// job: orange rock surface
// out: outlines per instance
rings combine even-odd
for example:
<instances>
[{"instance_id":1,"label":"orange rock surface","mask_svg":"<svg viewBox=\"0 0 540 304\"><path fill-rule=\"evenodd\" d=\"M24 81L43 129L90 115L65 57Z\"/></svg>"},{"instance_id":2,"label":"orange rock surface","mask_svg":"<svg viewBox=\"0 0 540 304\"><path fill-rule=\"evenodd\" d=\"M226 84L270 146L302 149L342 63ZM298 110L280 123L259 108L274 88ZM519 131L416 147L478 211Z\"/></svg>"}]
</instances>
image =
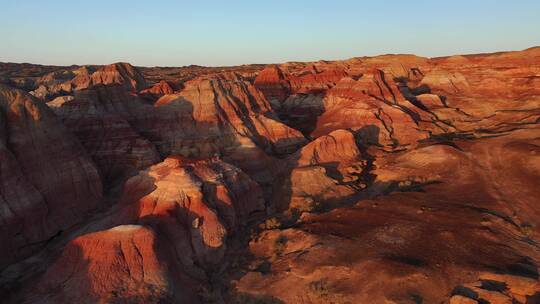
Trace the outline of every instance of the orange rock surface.
<instances>
[{"instance_id":1,"label":"orange rock surface","mask_svg":"<svg viewBox=\"0 0 540 304\"><path fill-rule=\"evenodd\" d=\"M77 238L67 244L61 255L42 277L32 294L28 297L28 301L39 301L43 303L109 303L118 301L136 303L180 302L199 303L196 293L197 282L177 271L178 267L170 256L172 252L168 244L159 240L157 234L152 229L135 225L122 225L111 229L88 234Z\"/></svg>"}]
</instances>

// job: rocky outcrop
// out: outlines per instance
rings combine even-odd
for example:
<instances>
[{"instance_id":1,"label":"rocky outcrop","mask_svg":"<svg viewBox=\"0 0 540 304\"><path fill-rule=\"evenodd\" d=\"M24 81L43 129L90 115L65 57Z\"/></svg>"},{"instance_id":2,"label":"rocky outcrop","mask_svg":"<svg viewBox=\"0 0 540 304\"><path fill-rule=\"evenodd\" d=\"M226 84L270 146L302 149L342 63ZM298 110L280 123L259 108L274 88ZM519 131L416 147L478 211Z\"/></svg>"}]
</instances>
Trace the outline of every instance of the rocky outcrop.
<instances>
[{"instance_id":1,"label":"rocky outcrop","mask_svg":"<svg viewBox=\"0 0 540 304\"><path fill-rule=\"evenodd\" d=\"M33 303L38 301L42 303L113 303L118 302L141 303L200 303L197 294L198 283L181 272L181 268L171 256L173 252L167 242L160 240L158 235L150 228L136 225L121 225L108 230L88 234L74 239L66 246L61 255L42 277L34 290L28 292L25 303Z\"/></svg>"},{"instance_id":2,"label":"rocky outcrop","mask_svg":"<svg viewBox=\"0 0 540 304\"><path fill-rule=\"evenodd\" d=\"M164 95L173 94L174 90L170 84L166 81L162 80L160 81L149 88L141 91L140 94L152 100L156 100Z\"/></svg>"},{"instance_id":3,"label":"rocky outcrop","mask_svg":"<svg viewBox=\"0 0 540 304\"><path fill-rule=\"evenodd\" d=\"M249 255L255 257L235 285L237 294L252 294L289 303L301 302L316 303L376 303L413 301L428 303L536 303L539 291L538 265L540 261L540 253L535 240L539 229L531 224L538 216L535 199L538 189L531 184L538 179L538 129L517 131L505 136L477 141L457 141L452 145L429 145L406 152L378 155L373 172L377 177L363 198L328 212L302 214L294 225L271 226L250 241ZM306 162L311 164L316 154L307 152ZM328 186L326 193L337 190L338 186ZM321 159L334 160L334 155L323 155ZM512 187L505 187L511 181Z\"/></svg>"},{"instance_id":4,"label":"rocky outcrop","mask_svg":"<svg viewBox=\"0 0 540 304\"><path fill-rule=\"evenodd\" d=\"M4 249L0 254L0 269L8 264L23 258L42 246L46 241L82 219L85 215L100 206L102 193L100 180L96 169L84 150L74 137L44 104L23 91L0 85L0 167L0 220L1 224L0 240Z\"/></svg>"},{"instance_id":5,"label":"rocky outcrop","mask_svg":"<svg viewBox=\"0 0 540 304\"><path fill-rule=\"evenodd\" d=\"M348 75L345 70L339 67L329 66L318 67L314 65L311 65L301 70L299 74L291 77L290 82L292 90L295 94L312 94L323 93L334 86L340 80Z\"/></svg>"},{"instance_id":6,"label":"rocky outcrop","mask_svg":"<svg viewBox=\"0 0 540 304\"><path fill-rule=\"evenodd\" d=\"M38 87L29 93L35 96L42 99L49 100L57 96L62 95L69 94L72 90L72 86L70 81L74 78L76 74L70 70L59 70L47 74L37 79L35 83Z\"/></svg>"},{"instance_id":7,"label":"rocky outcrop","mask_svg":"<svg viewBox=\"0 0 540 304\"><path fill-rule=\"evenodd\" d=\"M152 167L127 181L120 203L124 210L119 223L135 223L153 226L164 234L177 253L178 258L194 277L204 278L204 270L218 269L225 253L227 237L234 234L240 227L245 226L254 215L264 211L265 206L259 186L240 170L217 159L201 160L193 160L180 157L169 157L163 162Z\"/></svg>"},{"instance_id":8,"label":"rocky outcrop","mask_svg":"<svg viewBox=\"0 0 540 304\"><path fill-rule=\"evenodd\" d=\"M138 92L147 88L146 80L139 70L128 63L116 63L100 67L90 66L86 66L78 67L74 66L64 69L58 69L35 79L28 79L31 83L25 86L32 88L31 94L41 99L49 101L60 96L71 95L75 91L89 88L100 85L118 85L128 92Z\"/></svg>"},{"instance_id":9,"label":"rocky outcrop","mask_svg":"<svg viewBox=\"0 0 540 304\"><path fill-rule=\"evenodd\" d=\"M184 89L178 93L164 96L157 101L154 108L138 112L136 119L136 127L148 138L155 142L162 155L177 154L189 157L207 157L217 154L252 174L260 181L269 179L260 169L272 162L272 156L290 153L308 141L301 133L285 125L273 114L269 105L264 97L256 88L237 74L224 74L197 78L186 83Z\"/></svg>"},{"instance_id":10,"label":"rocky outcrop","mask_svg":"<svg viewBox=\"0 0 540 304\"><path fill-rule=\"evenodd\" d=\"M192 124L208 124L215 127L205 132L214 134L226 131L233 132L233 136L244 136L249 138L266 151L279 154L288 153L306 142L303 136L297 131L287 127L272 117L271 109L265 98L250 84L237 75L229 74L228 75L199 78L185 84L185 88L178 94L165 96L156 102L156 106L167 106L173 108L180 108L185 115L193 118ZM219 128L220 124L224 124L224 128Z\"/></svg>"},{"instance_id":11,"label":"rocky outcrop","mask_svg":"<svg viewBox=\"0 0 540 304\"><path fill-rule=\"evenodd\" d=\"M39 299L45 303L81 301L85 303L128 301L149 303L178 302L200 303L202 297L211 297L200 293L210 288L210 282L218 280L223 270L224 257L229 242L238 233L245 233L245 227L265 214L266 207L259 186L239 169L218 159L190 159L179 157L170 157L129 179L124 186L123 194L117 206L109 213L92 224L81 228L82 235L69 242L47 271L36 279L35 288L22 290L17 300L24 303L31 303Z\"/></svg>"},{"instance_id":12,"label":"rocky outcrop","mask_svg":"<svg viewBox=\"0 0 540 304\"><path fill-rule=\"evenodd\" d=\"M538 293L540 286L538 280L533 278L509 274L502 274L485 272L480 274L476 282L456 286L452 291L452 295L448 302L451 304L467 303L476 304L486 302L497 304L498 303L534 303L540 301L540 293Z\"/></svg>"},{"instance_id":13,"label":"rocky outcrop","mask_svg":"<svg viewBox=\"0 0 540 304\"><path fill-rule=\"evenodd\" d=\"M315 127L318 118L325 110L322 100L326 91L336 85L339 80L347 76L345 70L340 67L325 64L321 65L316 65L312 64L301 68L295 67L299 70L285 72L283 69L287 69L287 66L270 66L261 71L254 82L255 87L261 91L270 102L273 108L283 122L307 135L311 133Z\"/></svg>"},{"instance_id":14,"label":"rocky outcrop","mask_svg":"<svg viewBox=\"0 0 540 304\"><path fill-rule=\"evenodd\" d=\"M208 157L218 154L251 173L258 175L258 181L271 179L261 169L271 163L274 155L283 155L294 151L306 142L304 136L299 132L281 123L272 110L263 95L238 74L224 74L197 78L186 83L184 89L174 94L166 94L157 100L153 106L146 100L129 92L121 84L91 85L88 89L75 89L73 98L62 97L48 103L63 120L75 133L97 163L104 178L108 180L116 180L159 161L159 154L163 157L173 154L178 154L188 157Z\"/></svg>"},{"instance_id":15,"label":"rocky outcrop","mask_svg":"<svg viewBox=\"0 0 540 304\"><path fill-rule=\"evenodd\" d=\"M277 104L283 101L289 96L291 88L289 81L285 77L283 73L279 67L275 66L269 66L262 70L257 77L254 82L255 87L262 92L267 99L271 102L275 100Z\"/></svg>"},{"instance_id":16,"label":"rocky outcrop","mask_svg":"<svg viewBox=\"0 0 540 304\"><path fill-rule=\"evenodd\" d=\"M76 90L71 98L60 97L46 104L61 118L63 122L77 137L96 163L102 176L108 187L145 168L160 161L160 157L154 145L145 138L141 136L131 124L132 112L137 108L137 104L143 102L130 95L120 85L98 85L89 89L81 90Z\"/></svg>"},{"instance_id":17,"label":"rocky outcrop","mask_svg":"<svg viewBox=\"0 0 540 304\"><path fill-rule=\"evenodd\" d=\"M128 91L135 92L141 91L147 87L147 85L143 75L134 67L128 63L121 62L102 67L92 74L90 78L90 85L93 86L101 84L105 85L118 84Z\"/></svg>"},{"instance_id":18,"label":"rocky outcrop","mask_svg":"<svg viewBox=\"0 0 540 304\"><path fill-rule=\"evenodd\" d=\"M369 173L371 169L371 156L364 152L361 141L356 137L360 135L347 130L337 130L327 135L318 138L288 157L276 180L273 190L273 205L282 210L307 211L312 211L328 209L332 204L356 193L367 186L371 179Z\"/></svg>"},{"instance_id":19,"label":"rocky outcrop","mask_svg":"<svg viewBox=\"0 0 540 304\"><path fill-rule=\"evenodd\" d=\"M348 75L344 69L340 67L333 66L329 64L316 65L312 64L303 67L294 72L284 72L282 68L288 68L287 66L283 67L274 65L267 67L259 73L254 82L255 87L261 91L269 101L275 101L279 104L291 95L298 94L319 94L334 86L339 80Z\"/></svg>"},{"instance_id":20,"label":"rocky outcrop","mask_svg":"<svg viewBox=\"0 0 540 304\"><path fill-rule=\"evenodd\" d=\"M317 126L311 136L320 136L336 129L351 128L358 130L371 130L372 137L368 139L374 143L395 148L412 144L429 136L429 131L421 131L420 124L428 124L427 128L431 127L431 123L421 109L410 103L403 97L397 85L381 70L377 70L372 74L366 74L357 80L350 78L343 79L332 89L328 92L324 100L325 111L317 121Z\"/></svg>"}]
</instances>

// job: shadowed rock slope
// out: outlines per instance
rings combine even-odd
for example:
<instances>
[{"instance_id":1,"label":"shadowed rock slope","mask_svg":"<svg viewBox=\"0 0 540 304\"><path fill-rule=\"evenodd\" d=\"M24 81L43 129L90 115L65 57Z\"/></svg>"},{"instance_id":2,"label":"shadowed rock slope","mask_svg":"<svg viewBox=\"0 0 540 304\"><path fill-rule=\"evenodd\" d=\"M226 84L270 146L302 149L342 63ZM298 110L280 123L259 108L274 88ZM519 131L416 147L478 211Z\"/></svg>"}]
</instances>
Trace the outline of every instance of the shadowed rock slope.
<instances>
[{"instance_id":1,"label":"shadowed rock slope","mask_svg":"<svg viewBox=\"0 0 540 304\"><path fill-rule=\"evenodd\" d=\"M0 85L0 199L0 221L1 225L0 240L2 247L0 254L0 269L27 256L43 246L47 241L82 219L90 212L101 206L102 195L101 182L95 167L81 145L45 104L23 91Z\"/></svg>"}]
</instances>

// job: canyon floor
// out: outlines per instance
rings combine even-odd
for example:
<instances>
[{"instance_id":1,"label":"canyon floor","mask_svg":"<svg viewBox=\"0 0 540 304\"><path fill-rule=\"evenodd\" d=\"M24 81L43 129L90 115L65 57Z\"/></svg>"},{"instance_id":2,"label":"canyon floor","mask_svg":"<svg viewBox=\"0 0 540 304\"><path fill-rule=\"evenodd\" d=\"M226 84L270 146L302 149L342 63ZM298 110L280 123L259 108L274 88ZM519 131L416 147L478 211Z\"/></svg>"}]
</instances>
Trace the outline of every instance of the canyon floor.
<instances>
[{"instance_id":1,"label":"canyon floor","mask_svg":"<svg viewBox=\"0 0 540 304\"><path fill-rule=\"evenodd\" d=\"M342 60L225 67L135 67L126 62L102 66L50 66L0 62L0 303L357 303L540 304L540 47L520 51L430 58L407 55L386 55Z\"/></svg>"}]
</instances>

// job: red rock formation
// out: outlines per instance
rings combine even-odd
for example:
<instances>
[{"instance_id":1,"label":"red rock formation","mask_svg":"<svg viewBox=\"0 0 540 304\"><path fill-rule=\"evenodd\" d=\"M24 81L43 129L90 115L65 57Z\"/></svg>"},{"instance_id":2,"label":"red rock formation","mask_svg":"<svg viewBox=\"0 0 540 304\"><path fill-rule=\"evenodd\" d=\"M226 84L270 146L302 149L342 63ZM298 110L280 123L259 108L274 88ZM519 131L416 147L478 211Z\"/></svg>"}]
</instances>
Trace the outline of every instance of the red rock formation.
<instances>
[{"instance_id":1,"label":"red rock formation","mask_svg":"<svg viewBox=\"0 0 540 304\"><path fill-rule=\"evenodd\" d=\"M0 207L0 220L2 227L0 234L0 241L3 245L0 255L0 268L4 268L7 264L26 257L51 237L79 221L89 212L101 205L101 184L96 169L78 142L44 104L23 91L0 85L0 168Z\"/></svg>"},{"instance_id":2,"label":"red rock formation","mask_svg":"<svg viewBox=\"0 0 540 304\"><path fill-rule=\"evenodd\" d=\"M365 173L371 170L369 157L362 152L353 132L342 130L337 130L327 135L318 138L288 157L276 181L273 191L273 204L279 209L295 209L299 211L310 211L327 208L329 204L343 199L354 194L360 189L366 186L369 178Z\"/></svg>"},{"instance_id":3,"label":"red rock formation","mask_svg":"<svg viewBox=\"0 0 540 304\"><path fill-rule=\"evenodd\" d=\"M59 70L47 74L37 79L35 83L38 87L30 93L35 96L42 99L50 99L53 97L71 92L72 88L70 80L74 78L75 74L69 70Z\"/></svg>"},{"instance_id":4,"label":"red rock formation","mask_svg":"<svg viewBox=\"0 0 540 304\"><path fill-rule=\"evenodd\" d=\"M282 102L289 96L290 92L290 85L288 81L283 74L279 67L273 65L268 67L261 71L257 77L254 82L255 87L263 93L266 98L270 101L275 100L278 102Z\"/></svg>"},{"instance_id":5,"label":"red rock formation","mask_svg":"<svg viewBox=\"0 0 540 304\"><path fill-rule=\"evenodd\" d=\"M192 160L179 157L169 157L163 162L149 168L126 182L124 193L120 203L124 210L118 223L135 223L151 225L165 234L171 245L175 247L179 259L194 277L205 277L202 271L218 265L222 260L225 252L227 236L235 233L241 226L246 225L254 213L264 211L265 206L259 186L240 170L219 160Z\"/></svg>"},{"instance_id":6,"label":"red rock formation","mask_svg":"<svg viewBox=\"0 0 540 304\"><path fill-rule=\"evenodd\" d=\"M123 225L107 230L89 234L74 239L66 246L61 255L42 277L36 288L28 293L25 299L29 302L38 301L42 303L113 303L117 302L132 303L200 303L197 294L198 283L181 272L181 268L171 257L172 251L169 244L163 240L150 228L134 225Z\"/></svg>"},{"instance_id":7,"label":"red rock formation","mask_svg":"<svg viewBox=\"0 0 540 304\"><path fill-rule=\"evenodd\" d=\"M465 303L524 303L536 301L540 290L537 267L540 257L536 244L525 240L536 236L539 230L529 225L538 215L535 198L540 194L533 183L540 178L538 128L516 132L508 135L476 142L456 141L455 146L433 145L376 159L377 182L371 189L380 188L376 198L359 200L351 206L319 214L303 214L293 228L264 231L250 242L250 254L256 258L251 269L235 285L239 293L255 294L291 303L299 302L324 303L332 302L375 303L407 301L412 298L429 303L441 303L461 301ZM263 269L264 261L269 261L270 265ZM503 186L513 180L511 188ZM380 195L386 191L394 192L389 195Z\"/></svg>"},{"instance_id":8,"label":"red rock formation","mask_svg":"<svg viewBox=\"0 0 540 304\"><path fill-rule=\"evenodd\" d=\"M311 136L320 136L336 129L352 128L356 130L369 129L376 129L374 136L370 141L395 148L404 145L408 145L429 136L428 130L438 127L431 125L431 121L422 117L428 114L407 101L401 94L397 85L393 84L386 74L382 70L377 70L372 74L366 74L358 80L350 78L344 79L328 92L323 102L325 111L317 121L317 126ZM421 130L421 126L425 125L426 131Z\"/></svg>"},{"instance_id":9,"label":"red rock formation","mask_svg":"<svg viewBox=\"0 0 540 304\"><path fill-rule=\"evenodd\" d=\"M254 82L255 87L263 93L269 101L275 100L279 103L283 101L292 94L313 94L322 93L336 84L339 80L348 75L344 69L331 66L323 66L324 70L320 70L314 65L308 66L294 74L288 73L284 73L279 66L272 65L261 71Z\"/></svg>"},{"instance_id":10,"label":"red rock formation","mask_svg":"<svg viewBox=\"0 0 540 304\"><path fill-rule=\"evenodd\" d=\"M140 91L146 88L147 86L146 82L142 74L134 67L128 63L117 63L105 66L99 69L91 75L91 80L90 85L97 85L101 84L105 85L114 84L118 84L122 85L125 89L129 91L136 92Z\"/></svg>"},{"instance_id":11,"label":"red rock formation","mask_svg":"<svg viewBox=\"0 0 540 304\"><path fill-rule=\"evenodd\" d=\"M72 128L98 164L103 176L109 180L145 167L156 162L158 158L152 146L154 143L161 155L178 154L190 157L208 157L218 153L252 173L257 171L263 180L271 178L260 169L273 162L271 155L282 155L293 151L307 141L303 135L281 123L275 116L265 98L248 82L237 74L225 74L198 78L186 83L184 89L178 93L165 95L152 107L143 100L128 93L119 85L94 85L84 90L76 90L72 100L61 99L48 103L68 126Z\"/></svg>"},{"instance_id":12,"label":"red rock formation","mask_svg":"<svg viewBox=\"0 0 540 304\"><path fill-rule=\"evenodd\" d=\"M156 109L140 111L137 117L137 128L144 131L148 138L155 138L159 149L164 154L178 154L189 157L208 157L218 153L250 173L265 174L259 170L273 160L267 155L282 155L294 151L306 142L304 136L299 132L281 123L275 116L265 98L248 82L238 75L226 74L198 78L186 83L184 89L178 93L164 96L155 103Z\"/></svg>"},{"instance_id":13,"label":"red rock formation","mask_svg":"<svg viewBox=\"0 0 540 304\"><path fill-rule=\"evenodd\" d=\"M169 83L163 80L162 80L150 88L145 90L141 91L141 93L148 93L158 95L163 95L172 94L175 92L174 91Z\"/></svg>"},{"instance_id":14,"label":"red rock formation","mask_svg":"<svg viewBox=\"0 0 540 304\"><path fill-rule=\"evenodd\" d=\"M76 238L66 245L61 255L38 279L35 290L25 289L21 294L21 301L33 302L37 299L46 299L45 303L82 301L95 302L125 302L150 303L179 302L200 303L198 291L206 289L210 280L216 280L229 238L233 236L251 221L264 214L265 206L259 186L240 170L218 159L190 159L179 157L169 157L163 162L143 171L126 182L123 195L117 208L90 229L101 229L111 225L112 229L86 234Z\"/></svg>"},{"instance_id":15,"label":"red rock formation","mask_svg":"<svg viewBox=\"0 0 540 304\"><path fill-rule=\"evenodd\" d=\"M137 92L147 88L146 80L139 70L128 63L116 63L96 68L93 66L83 66L79 68L71 67L67 69L59 69L44 75L34 80L30 87L35 87L30 93L39 98L46 100L51 100L56 97L71 94L76 90L80 90L89 88L100 85L119 85L129 92Z\"/></svg>"},{"instance_id":16,"label":"red rock formation","mask_svg":"<svg viewBox=\"0 0 540 304\"><path fill-rule=\"evenodd\" d=\"M174 92L173 88L171 86L167 81L163 80L161 80L150 88L143 90L139 93L144 97L154 101L163 96L164 95L173 94Z\"/></svg>"},{"instance_id":17,"label":"red rock formation","mask_svg":"<svg viewBox=\"0 0 540 304\"><path fill-rule=\"evenodd\" d=\"M47 103L62 120L67 127L71 129L97 164L101 174L109 186L115 181L135 173L139 170L159 162L160 157L154 145L138 133L129 122L132 118L130 108L137 106L138 100L125 92L123 88L117 85L111 85L105 86L99 85L88 89L74 91L74 97L67 100L56 100Z\"/></svg>"},{"instance_id":18,"label":"red rock formation","mask_svg":"<svg viewBox=\"0 0 540 304\"><path fill-rule=\"evenodd\" d=\"M294 93L313 94L322 93L334 86L340 80L349 75L342 69L333 67L329 69L325 70L319 72L315 66L312 66L311 69L305 70L298 75L290 78L291 88Z\"/></svg>"},{"instance_id":19,"label":"red rock formation","mask_svg":"<svg viewBox=\"0 0 540 304\"><path fill-rule=\"evenodd\" d=\"M259 301L293 303L537 303L540 296L537 199L539 178L540 62L539 48L518 52L457 56L431 59L408 55L390 55L272 66L217 68L196 67L136 69L123 63L106 67L63 68L28 65L1 65L0 77L49 100L69 85L71 92L48 103L77 136L96 162L108 188L106 200L116 201L114 193L123 193L119 203L75 228L68 228L39 254L0 273L0 293L14 294L7 302L33 301L146 302L170 301L243 303ZM7 246L2 262L6 265L18 258L10 252L30 252L62 228L51 227L50 210L76 211L75 222L86 212L89 182L77 169L57 171L74 157L69 134L60 132L53 115L26 94L32 103L24 112L9 102L1 107L8 115L0 118L0 203L1 239ZM157 86L145 91L140 70ZM177 85L173 94L162 80ZM50 147L50 140L65 139L56 147ZM143 169L124 184L123 179L139 169ZM142 251L140 260L133 252L135 247ZM79 235L63 250L64 243ZM64 202L64 192L72 197ZM187 289L198 288L197 295Z\"/></svg>"}]
</instances>

